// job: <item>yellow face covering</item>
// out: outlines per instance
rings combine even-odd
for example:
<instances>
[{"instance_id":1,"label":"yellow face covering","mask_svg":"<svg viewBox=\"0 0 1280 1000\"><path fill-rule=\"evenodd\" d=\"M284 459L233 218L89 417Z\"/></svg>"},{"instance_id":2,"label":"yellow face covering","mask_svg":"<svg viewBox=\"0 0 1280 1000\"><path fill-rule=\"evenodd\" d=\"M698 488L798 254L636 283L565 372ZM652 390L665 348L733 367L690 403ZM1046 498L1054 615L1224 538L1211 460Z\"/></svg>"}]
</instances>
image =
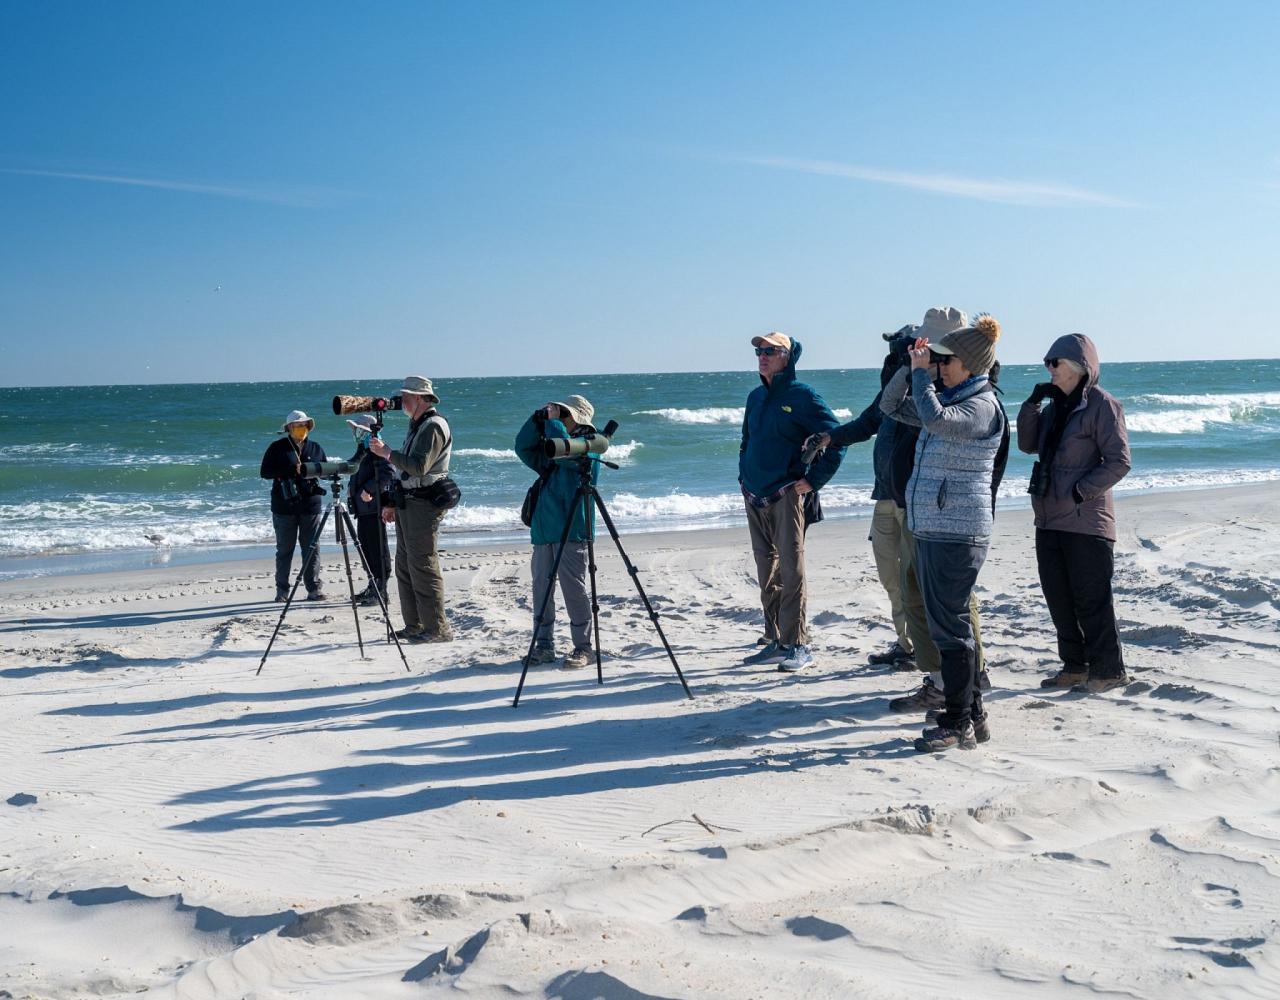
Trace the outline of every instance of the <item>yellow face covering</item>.
<instances>
[{"instance_id":1,"label":"yellow face covering","mask_svg":"<svg viewBox=\"0 0 1280 1000\"><path fill-rule=\"evenodd\" d=\"M289 434L294 441L301 443L306 440L310 429L305 425L293 426L289 428Z\"/></svg>"}]
</instances>

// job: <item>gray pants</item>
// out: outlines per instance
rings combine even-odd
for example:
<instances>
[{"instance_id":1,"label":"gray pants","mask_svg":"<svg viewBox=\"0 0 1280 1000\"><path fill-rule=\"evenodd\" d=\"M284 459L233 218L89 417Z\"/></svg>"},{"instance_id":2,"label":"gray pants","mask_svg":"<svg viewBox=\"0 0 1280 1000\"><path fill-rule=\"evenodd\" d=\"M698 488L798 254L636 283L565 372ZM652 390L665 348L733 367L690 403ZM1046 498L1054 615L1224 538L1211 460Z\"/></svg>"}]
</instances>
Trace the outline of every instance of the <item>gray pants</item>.
<instances>
[{"instance_id":1,"label":"gray pants","mask_svg":"<svg viewBox=\"0 0 1280 1000\"><path fill-rule=\"evenodd\" d=\"M396 510L397 539L394 565L402 616L407 629L435 635L448 635L450 631L445 614L444 585L437 548L439 530L444 512L422 499L407 497L404 507Z\"/></svg>"},{"instance_id":2,"label":"gray pants","mask_svg":"<svg viewBox=\"0 0 1280 1000\"><path fill-rule=\"evenodd\" d=\"M292 585L292 561L295 550L300 542L302 551L302 558L305 564L317 541L322 514L286 515L272 513L272 520L276 539L275 576L277 590L288 590ZM306 566L304 581L308 594L321 589L319 552Z\"/></svg>"},{"instance_id":3,"label":"gray pants","mask_svg":"<svg viewBox=\"0 0 1280 1000\"><path fill-rule=\"evenodd\" d=\"M752 550L756 565L767 638L786 646L809 643L804 570L804 553L805 531L802 496L789 490L781 499L766 508L757 508L748 503L746 507Z\"/></svg>"},{"instance_id":4,"label":"gray pants","mask_svg":"<svg viewBox=\"0 0 1280 1000\"><path fill-rule=\"evenodd\" d=\"M572 641L575 649L591 649L591 607L588 586L588 547L586 542L568 541L565 545L557 576L569 620ZM539 647L554 648L555 586L551 588L550 597L541 618L537 617L555 558L557 544L537 544L532 547L531 568L536 643Z\"/></svg>"},{"instance_id":5,"label":"gray pants","mask_svg":"<svg viewBox=\"0 0 1280 1000\"><path fill-rule=\"evenodd\" d=\"M903 526L898 515L898 508L892 499L876 501L870 529L870 536L878 578L890 601L892 618L899 646L910 655L914 649L914 643L909 635L902 591L901 547Z\"/></svg>"},{"instance_id":6,"label":"gray pants","mask_svg":"<svg viewBox=\"0 0 1280 1000\"><path fill-rule=\"evenodd\" d=\"M971 621L970 602L978 574L988 554L989 543L929 540L916 538L916 570L928 620L930 636L940 655L946 710L939 718L940 724L956 728L983 714L978 677L977 644Z\"/></svg>"}]
</instances>

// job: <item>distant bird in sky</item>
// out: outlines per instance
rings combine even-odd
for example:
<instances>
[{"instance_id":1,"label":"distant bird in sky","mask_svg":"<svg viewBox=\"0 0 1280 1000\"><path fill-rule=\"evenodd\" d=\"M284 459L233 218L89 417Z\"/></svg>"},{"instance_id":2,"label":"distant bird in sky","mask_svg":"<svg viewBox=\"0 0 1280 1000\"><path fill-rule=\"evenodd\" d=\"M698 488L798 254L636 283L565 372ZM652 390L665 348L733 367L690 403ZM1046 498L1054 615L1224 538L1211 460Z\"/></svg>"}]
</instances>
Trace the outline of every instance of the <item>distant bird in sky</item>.
<instances>
[{"instance_id":1,"label":"distant bird in sky","mask_svg":"<svg viewBox=\"0 0 1280 1000\"><path fill-rule=\"evenodd\" d=\"M222 286L220 284L216 286L215 286L213 290L215 292L219 292L222 290Z\"/></svg>"}]
</instances>

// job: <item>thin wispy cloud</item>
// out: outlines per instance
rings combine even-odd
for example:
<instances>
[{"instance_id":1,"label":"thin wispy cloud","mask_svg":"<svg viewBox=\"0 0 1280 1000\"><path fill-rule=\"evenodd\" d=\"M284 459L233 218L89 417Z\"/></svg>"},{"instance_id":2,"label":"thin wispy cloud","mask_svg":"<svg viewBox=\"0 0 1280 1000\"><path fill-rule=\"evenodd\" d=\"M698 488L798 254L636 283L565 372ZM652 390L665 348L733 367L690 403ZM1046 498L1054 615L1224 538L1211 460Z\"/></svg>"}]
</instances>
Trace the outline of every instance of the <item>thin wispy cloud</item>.
<instances>
[{"instance_id":1,"label":"thin wispy cloud","mask_svg":"<svg viewBox=\"0 0 1280 1000\"><path fill-rule=\"evenodd\" d=\"M300 186L279 187L267 186L239 186L169 179L94 173L12 168L0 168L0 173L34 177L129 186L304 208L320 208L351 199L352 193L324 188Z\"/></svg>"},{"instance_id":2,"label":"thin wispy cloud","mask_svg":"<svg viewBox=\"0 0 1280 1000\"><path fill-rule=\"evenodd\" d=\"M874 168L831 161L764 156L731 157L733 162L784 170L890 185L937 194L1008 205L1040 207L1087 206L1118 208L1138 208L1136 203L1106 194L1061 184L963 177L946 174L909 172Z\"/></svg>"}]
</instances>

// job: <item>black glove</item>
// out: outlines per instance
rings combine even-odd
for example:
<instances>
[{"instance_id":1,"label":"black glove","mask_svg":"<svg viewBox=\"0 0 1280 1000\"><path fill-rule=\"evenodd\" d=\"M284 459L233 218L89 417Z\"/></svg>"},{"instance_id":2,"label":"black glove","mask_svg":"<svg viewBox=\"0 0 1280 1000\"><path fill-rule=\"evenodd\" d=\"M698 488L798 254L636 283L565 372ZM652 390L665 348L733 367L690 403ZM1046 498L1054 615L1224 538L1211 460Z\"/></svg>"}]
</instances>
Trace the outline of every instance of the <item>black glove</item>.
<instances>
[{"instance_id":1,"label":"black glove","mask_svg":"<svg viewBox=\"0 0 1280 1000\"><path fill-rule=\"evenodd\" d=\"M1046 398L1052 398L1054 387L1051 382L1037 383L1033 389L1026 402L1030 404L1037 405Z\"/></svg>"}]
</instances>

